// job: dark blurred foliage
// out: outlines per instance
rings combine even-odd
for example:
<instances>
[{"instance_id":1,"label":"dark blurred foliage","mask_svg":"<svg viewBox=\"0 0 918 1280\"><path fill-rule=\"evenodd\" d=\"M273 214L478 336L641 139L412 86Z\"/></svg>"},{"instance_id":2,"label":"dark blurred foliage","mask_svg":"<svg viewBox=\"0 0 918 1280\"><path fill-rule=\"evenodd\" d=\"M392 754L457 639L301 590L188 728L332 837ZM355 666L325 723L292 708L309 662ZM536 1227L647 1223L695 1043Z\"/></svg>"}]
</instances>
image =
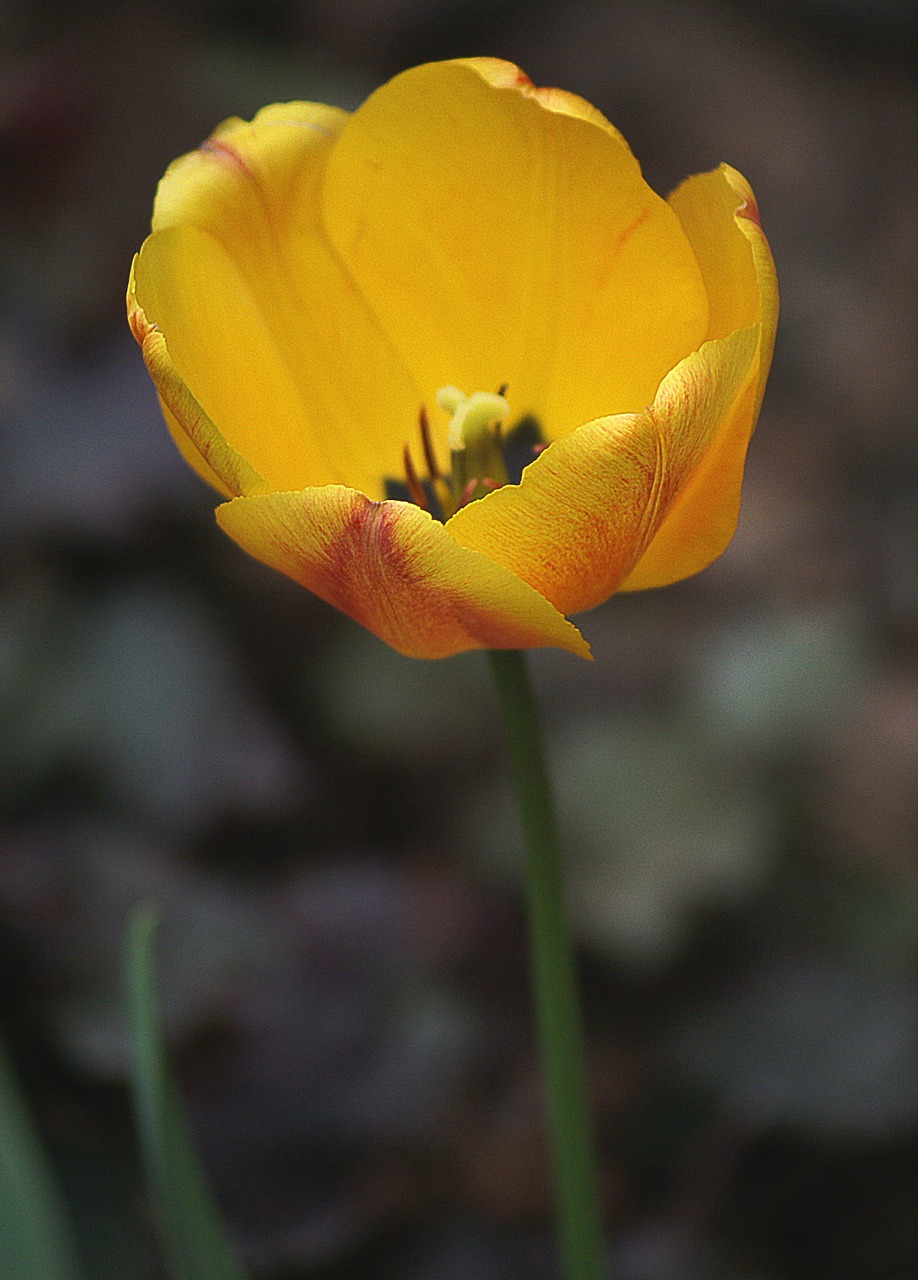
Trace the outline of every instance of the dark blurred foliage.
<instances>
[{"instance_id":1,"label":"dark blurred foliage","mask_svg":"<svg viewBox=\"0 0 918 1280\"><path fill-rule=\"evenodd\" d=\"M175 456L123 318L125 278L163 168L225 117L292 96L354 104L389 74L424 58L487 52L517 60L535 80L583 92L624 130L657 190L727 158L753 181L780 270L784 307L774 374L750 457L740 532L723 560L696 579L659 593L614 600L582 621L597 661L534 655L569 848L568 878L582 954L609 1223L619 1280L904 1280L916 1274L916 942L918 938L918 597L914 364L916 255L915 96L907 55L910 8L893 0L538 4L411 0L124 3L29 4L0 9L0 394L3 560L0 569L0 1020L78 1224L91 1280L158 1276L128 1113L119 957L125 913L141 897L162 904L164 993L175 1060L218 1193L253 1274L266 1280L501 1280L552 1275L537 1073L530 1031L519 845L494 703L480 656L427 665L402 660L284 580L242 557L212 524L213 499Z\"/></svg>"}]
</instances>

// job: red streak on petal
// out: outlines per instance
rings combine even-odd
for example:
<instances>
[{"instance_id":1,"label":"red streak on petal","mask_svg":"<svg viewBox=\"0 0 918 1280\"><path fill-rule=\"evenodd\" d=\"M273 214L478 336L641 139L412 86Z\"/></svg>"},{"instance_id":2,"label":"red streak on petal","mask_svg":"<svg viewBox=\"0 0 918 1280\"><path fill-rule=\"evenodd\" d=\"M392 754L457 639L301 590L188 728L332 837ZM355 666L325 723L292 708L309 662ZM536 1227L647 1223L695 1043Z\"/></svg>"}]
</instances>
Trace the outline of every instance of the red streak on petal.
<instances>
[{"instance_id":1,"label":"red streak on petal","mask_svg":"<svg viewBox=\"0 0 918 1280\"><path fill-rule=\"evenodd\" d=\"M142 348L147 337L158 329L157 324L148 319L144 310L137 301L133 288L127 300L127 317L132 334L137 342Z\"/></svg>"},{"instance_id":2,"label":"red streak on petal","mask_svg":"<svg viewBox=\"0 0 918 1280\"><path fill-rule=\"evenodd\" d=\"M652 212L652 207L648 205L633 219L631 223L619 232L609 246L607 251L603 268L599 273L595 282L595 288L600 289L604 288L613 270L624 247L628 241L647 220Z\"/></svg>"},{"instance_id":3,"label":"red streak on petal","mask_svg":"<svg viewBox=\"0 0 918 1280\"><path fill-rule=\"evenodd\" d=\"M758 207L756 201L750 196L744 200L743 204L738 208L736 216L744 218L752 222L761 229L761 221Z\"/></svg>"},{"instance_id":4,"label":"red streak on petal","mask_svg":"<svg viewBox=\"0 0 918 1280\"><path fill-rule=\"evenodd\" d=\"M215 155L218 159L223 161L230 167L236 169L247 177L251 177L251 171L236 149L219 139L211 138L201 144L199 149L203 152Z\"/></svg>"},{"instance_id":5,"label":"red streak on petal","mask_svg":"<svg viewBox=\"0 0 918 1280\"><path fill-rule=\"evenodd\" d=\"M396 580L404 573L405 554L392 533L395 522L395 514L390 504L371 501L361 497L355 500L338 533L326 546L324 561L314 582L310 585L337 607L364 625L371 625L379 603L379 582L386 579L386 567ZM291 550L295 550L295 543L291 543Z\"/></svg>"},{"instance_id":6,"label":"red streak on petal","mask_svg":"<svg viewBox=\"0 0 918 1280\"><path fill-rule=\"evenodd\" d=\"M449 586L441 583L434 587L408 553L397 535L399 521L396 503L364 500L357 502L344 522L339 535L328 548L320 593L338 608L377 634L403 635L406 627L422 630L469 608L468 601L464 605Z\"/></svg>"},{"instance_id":7,"label":"red streak on petal","mask_svg":"<svg viewBox=\"0 0 918 1280\"><path fill-rule=\"evenodd\" d=\"M617 249L620 250L631 236L632 236L649 217L652 211L651 206L647 205L641 212L619 235L617 241Z\"/></svg>"},{"instance_id":8,"label":"red streak on petal","mask_svg":"<svg viewBox=\"0 0 918 1280\"><path fill-rule=\"evenodd\" d=\"M390 501L376 502L354 493L326 539L317 543L310 537L310 551L299 575L295 568L301 554L295 524L277 530L277 544L283 553L284 569L309 589L399 650L419 657L438 657L467 647L518 648L545 643L540 628L505 612L490 590L479 600L474 581L459 573L446 546L443 571L437 565L437 547L414 518L403 526L406 503Z\"/></svg>"},{"instance_id":9,"label":"red streak on petal","mask_svg":"<svg viewBox=\"0 0 918 1280\"><path fill-rule=\"evenodd\" d=\"M150 330L143 312L140 308L135 306L130 308L128 315L129 324L133 335L137 343L142 347L145 338Z\"/></svg>"}]
</instances>

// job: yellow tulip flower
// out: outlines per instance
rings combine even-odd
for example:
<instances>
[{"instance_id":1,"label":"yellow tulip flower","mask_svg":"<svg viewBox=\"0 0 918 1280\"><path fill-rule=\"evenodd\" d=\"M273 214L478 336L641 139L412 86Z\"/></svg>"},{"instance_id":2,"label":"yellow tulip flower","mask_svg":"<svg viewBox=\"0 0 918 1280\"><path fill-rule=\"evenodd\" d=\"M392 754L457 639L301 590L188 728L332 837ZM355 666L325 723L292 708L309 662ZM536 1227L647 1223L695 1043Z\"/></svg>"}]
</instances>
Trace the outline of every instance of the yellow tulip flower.
<instances>
[{"instance_id":1,"label":"yellow tulip flower","mask_svg":"<svg viewBox=\"0 0 918 1280\"><path fill-rule=\"evenodd\" d=\"M555 646L586 656L589 647L566 615L593 607L617 591L661 586L695 573L723 552L735 529L746 448L756 420L771 357L778 311L774 268L750 186L729 166L687 179L666 201L651 191L624 139L595 108L571 93L535 87L515 66L492 58L422 64L385 84L354 113L308 102L268 106L251 121L226 120L200 149L173 162L158 188L151 233L135 259L128 289L128 316L178 447L193 467L228 500L216 512L220 526L245 549L349 615L403 654L433 659L469 649ZM513 448L529 463L513 474Z\"/></svg>"}]
</instances>

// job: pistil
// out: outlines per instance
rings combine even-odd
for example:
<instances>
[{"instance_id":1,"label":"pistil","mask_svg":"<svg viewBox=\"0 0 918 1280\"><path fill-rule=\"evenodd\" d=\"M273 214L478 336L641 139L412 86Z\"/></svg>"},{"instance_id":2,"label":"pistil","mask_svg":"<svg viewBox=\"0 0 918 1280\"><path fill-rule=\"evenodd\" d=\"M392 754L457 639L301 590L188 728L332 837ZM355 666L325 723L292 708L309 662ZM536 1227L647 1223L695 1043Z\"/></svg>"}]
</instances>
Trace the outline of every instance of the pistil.
<instances>
[{"instance_id":1,"label":"pistil","mask_svg":"<svg viewBox=\"0 0 918 1280\"><path fill-rule=\"evenodd\" d=\"M509 405L502 394L479 392L466 396L455 387L447 386L437 391L437 404L452 415L448 430L448 442L450 451L452 501L454 510L507 483L508 479L501 446L501 428L509 413Z\"/></svg>"},{"instance_id":2,"label":"pistil","mask_svg":"<svg viewBox=\"0 0 918 1280\"><path fill-rule=\"evenodd\" d=\"M405 444L403 450L404 483L413 502L437 518L447 519L460 508L509 482L503 454L502 425L509 414L509 405L504 396L506 385L497 393L476 392L468 396L452 386L445 386L436 393L437 405L451 415L447 435L450 457L450 474L445 474L438 465L433 447L430 423L424 404L419 411L419 433L426 473L424 479L419 475L409 445Z\"/></svg>"}]
</instances>

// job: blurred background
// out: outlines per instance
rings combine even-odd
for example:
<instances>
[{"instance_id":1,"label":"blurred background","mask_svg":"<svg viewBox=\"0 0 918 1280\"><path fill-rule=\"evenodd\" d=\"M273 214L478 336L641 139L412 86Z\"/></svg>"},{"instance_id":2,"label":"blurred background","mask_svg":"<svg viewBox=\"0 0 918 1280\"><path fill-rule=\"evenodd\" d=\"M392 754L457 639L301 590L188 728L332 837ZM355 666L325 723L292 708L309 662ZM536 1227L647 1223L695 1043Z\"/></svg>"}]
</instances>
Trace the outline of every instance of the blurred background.
<instances>
[{"instance_id":1,"label":"blurred background","mask_svg":"<svg viewBox=\"0 0 918 1280\"><path fill-rule=\"evenodd\" d=\"M664 591L615 599L581 620L597 661L533 654L563 816L570 895L581 950L608 1219L618 1280L906 1280L916 1274L918 951L918 468L915 449L916 95L907 54L913 9L894 0L512 3L499 0L221 0L7 4L0 9L0 805L0 1028L73 1214L89 1280L160 1277L127 1104L120 950L126 913L141 898L162 906L162 984L173 1060L234 1239L258 1280L551 1280L550 1211L529 1011L519 842L495 704L480 654L429 664L407 661L236 549L213 524L214 498L178 460L124 319L125 278L166 163L198 144L221 118L294 97L354 106L389 75L425 59L489 52L518 62L535 81L581 92L623 130L657 191L727 159L752 181L778 264L783 306L774 371L749 460L740 530L725 557L699 577Z\"/></svg>"}]
</instances>

